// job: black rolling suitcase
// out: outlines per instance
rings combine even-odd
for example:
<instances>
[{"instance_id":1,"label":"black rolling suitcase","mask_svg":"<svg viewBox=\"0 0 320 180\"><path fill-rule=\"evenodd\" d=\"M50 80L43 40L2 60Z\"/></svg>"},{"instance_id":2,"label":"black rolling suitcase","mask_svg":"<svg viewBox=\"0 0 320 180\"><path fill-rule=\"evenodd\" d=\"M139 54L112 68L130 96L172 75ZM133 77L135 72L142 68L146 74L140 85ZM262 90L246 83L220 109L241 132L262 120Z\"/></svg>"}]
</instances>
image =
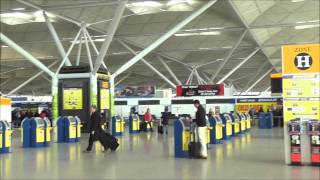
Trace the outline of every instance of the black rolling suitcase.
<instances>
[{"instance_id":1,"label":"black rolling suitcase","mask_svg":"<svg viewBox=\"0 0 320 180\"><path fill-rule=\"evenodd\" d=\"M104 132L100 133L102 134L102 137L101 137L103 145L108 148L109 148L113 151L115 151L118 147L119 146L118 139L111 135L110 133L102 131Z\"/></svg>"},{"instance_id":2,"label":"black rolling suitcase","mask_svg":"<svg viewBox=\"0 0 320 180\"><path fill-rule=\"evenodd\" d=\"M202 146L200 142L196 142L195 134L195 130L194 126L191 125L191 129L190 127L192 134L192 138L191 142L190 142L188 147L189 157L192 158L200 158L201 156L201 150Z\"/></svg>"},{"instance_id":3,"label":"black rolling suitcase","mask_svg":"<svg viewBox=\"0 0 320 180\"><path fill-rule=\"evenodd\" d=\"M161 119L160 118L160 123L158 127L158 132L159 134L163 134L163 128Z\"/></svg>"}]
</instances>

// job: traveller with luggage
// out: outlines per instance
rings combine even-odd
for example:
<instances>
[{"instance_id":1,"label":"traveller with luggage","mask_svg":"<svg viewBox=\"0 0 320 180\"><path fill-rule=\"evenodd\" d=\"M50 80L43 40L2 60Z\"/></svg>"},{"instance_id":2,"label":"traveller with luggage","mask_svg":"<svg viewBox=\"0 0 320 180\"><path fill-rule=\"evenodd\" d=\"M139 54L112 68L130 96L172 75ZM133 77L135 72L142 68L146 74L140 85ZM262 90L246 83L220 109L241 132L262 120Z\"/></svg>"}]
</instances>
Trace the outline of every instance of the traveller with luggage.
<instances>
[{"instance_id":1,"label":"traveller with luggage","mask_svg":"<svg viewBox=\"0 0 320 180\"><path fill-rule=\"evenodd\" d=\"M207 129L206 116L206 112L202 105L200 104L199 100L195 100L194 102L194 106L197 108L196 117L193 121L194 123L195 121L196 126L193 131L193 142L191 142L189 146L189 150L191 157L194 156L198 158L205 159L207 159L207 150L206 135ZM198 153L200 147L200 149L201 149L200 153ZM197 143L196 140L196 135L197 137Z\"/></svg>"},{"instance_id":2,"label":"traveller with luggage","mask_svg":"<svg viewBox=\"0 0 320 180\"><path fill-rule=\"evenodd\" d=\"M94 142L99 140L102 145L103 146L105 151L109 149L109 148L112 150L116 150L119 145L116 138L109 134L104 131L103 130L101 126L101 119L99 114L98 114L96 105L92 105L90 110L91 112L90 120L88 123L88 128L90 135L89 139L88 146L85 152L91 152L93 145Z\"/></svg>"}]
</instances>

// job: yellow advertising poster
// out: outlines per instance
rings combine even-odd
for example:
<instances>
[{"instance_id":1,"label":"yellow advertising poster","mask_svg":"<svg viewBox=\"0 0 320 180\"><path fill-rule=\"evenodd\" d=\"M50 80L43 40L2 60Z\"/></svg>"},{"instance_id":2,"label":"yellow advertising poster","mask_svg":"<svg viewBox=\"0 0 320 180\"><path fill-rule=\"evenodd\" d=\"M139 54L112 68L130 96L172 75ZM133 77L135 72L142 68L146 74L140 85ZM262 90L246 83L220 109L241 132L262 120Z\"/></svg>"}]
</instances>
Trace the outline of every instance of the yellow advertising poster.
<instances>
[{"instance_id":1,"label":"yellow advertising poster","mask_svg":"<svg viewBox=\"0 0 320 180\"><path fill-rule=\"evenodd\" d=\"M282 47L282 68L283 74L295 74L304 73L302 74L309 73L319 73L320 71L320 55L319 57L320 49L320 44L303 44L301 45L287 45Z\"/></svg>"},{"instance_id":2,"label":"yellow advertising poster","mask_svg":"<svg viewBox=\"0 0 320 180\"><path fill-rule=\"evenodd\" d=\"M282 98L276 97L272 98L240 98L236 100L236 111L239 112L244 113L249 111L249 109L254 108L257 112L261 107L265 113L266 111L272 107L278 106L277 105L277 104L282 102Z\"/></svg>"},{"instance_id":3,"label":"yellow advertising poster","mask_svg":"<svg viewBox=\"0 0 320 180\"><path fill-rule=\"evenodd\" d=\"M66 110L74 110L83 109L83 96L82 89L78 88L68 88L63 90L63 109Z\"/></svg>"},{"instance_id":4,"label":"yellow advertising poster","mask_svg":"<svg viewBox=\"0 0 320 180\"><path fill-rule=\"evenodd\" d=\"M294 119L298 118L315 119L320 119L320 98L286 98L288 99L284 99L284 122L286 123L291 120Z\"/></svg>"},{"instance_id":5,"label":"yellow advertising poster","mask_svg":"<svg viewBox=\"0 0 320 180\"><path fill-rule=\"evenodd\" d=\"M110 109L110 96L109 89L100 89L100 105L101 107L99 108L104 109Z\"/></svg>"},{"instance_id":6,"label":"yellow advertising poster","mask_svg":"<svg viewBox=\"0 0 320 180\"><path fill-rule=\"evenodd\" d=\"M283 75L283 97L320 97L320 74L318 73L310 73L308 74Z\"/></svg>"}]
</instances>

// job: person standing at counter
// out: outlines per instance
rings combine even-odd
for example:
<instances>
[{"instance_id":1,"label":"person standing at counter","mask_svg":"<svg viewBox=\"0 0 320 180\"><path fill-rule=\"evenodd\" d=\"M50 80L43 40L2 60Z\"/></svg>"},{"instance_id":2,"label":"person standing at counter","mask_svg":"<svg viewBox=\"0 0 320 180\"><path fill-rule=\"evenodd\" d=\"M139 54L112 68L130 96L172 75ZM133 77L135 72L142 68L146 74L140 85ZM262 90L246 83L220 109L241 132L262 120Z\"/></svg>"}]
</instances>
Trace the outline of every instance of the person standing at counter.
<instances>
[{"instance_id":1,"label":"person standing at counter","mask_svg":"<svg viewBox=\"0 0 320 180\"><path fill-rule=\"evenodd\" d=\"M194 121L195 122L197 126L196 131L197 136L198 134L198 140L201 144L201 158L206 159L207 157L207 146L205 141L206 139L206 128L207 130L206 121L206 112L202 105L200 104L199 100L195 100L194 102L194 106L197 108L196 115Z\"/></svg>"},{"instance_id":2,"label":"person standing at counter","mask_svg":"<svg viewBox=\"0 0 320 180\"><path fill-rule=\"evenodd\" d=\"M144 120L146 124L150 126L151 132L153 132L152 123L151 125L152 119L152 113L151 115L150 110L148 107L147 110L144 115Z\"/></svg>"}]
</instances>

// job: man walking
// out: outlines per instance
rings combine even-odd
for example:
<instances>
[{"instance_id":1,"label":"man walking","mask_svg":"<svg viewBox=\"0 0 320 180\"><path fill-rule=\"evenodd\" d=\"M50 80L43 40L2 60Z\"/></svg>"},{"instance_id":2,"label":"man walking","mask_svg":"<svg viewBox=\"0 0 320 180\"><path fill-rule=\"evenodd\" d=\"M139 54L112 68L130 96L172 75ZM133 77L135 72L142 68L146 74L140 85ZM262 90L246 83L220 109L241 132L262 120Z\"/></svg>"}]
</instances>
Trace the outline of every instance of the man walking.
<instances>
[{"instance_id":1,"label":"man walking","mask_svg":"<svg viewBox=\"0 0 320 180\"><path fill-rule=\"evenodd\" d=\"M97 111L97 109L96 105L92 105L90 110L91 112L90 120L88 124L89 133L90 133L89 141L88 146L85 152L89 152L92 150L93 144L95 141L99 140L102 145L104 146L104 148L105 152L108 148L103 142L101 138L101 133L104 133L104 131L102 130L100 117Z\"/></svg>"}]
</instances>

